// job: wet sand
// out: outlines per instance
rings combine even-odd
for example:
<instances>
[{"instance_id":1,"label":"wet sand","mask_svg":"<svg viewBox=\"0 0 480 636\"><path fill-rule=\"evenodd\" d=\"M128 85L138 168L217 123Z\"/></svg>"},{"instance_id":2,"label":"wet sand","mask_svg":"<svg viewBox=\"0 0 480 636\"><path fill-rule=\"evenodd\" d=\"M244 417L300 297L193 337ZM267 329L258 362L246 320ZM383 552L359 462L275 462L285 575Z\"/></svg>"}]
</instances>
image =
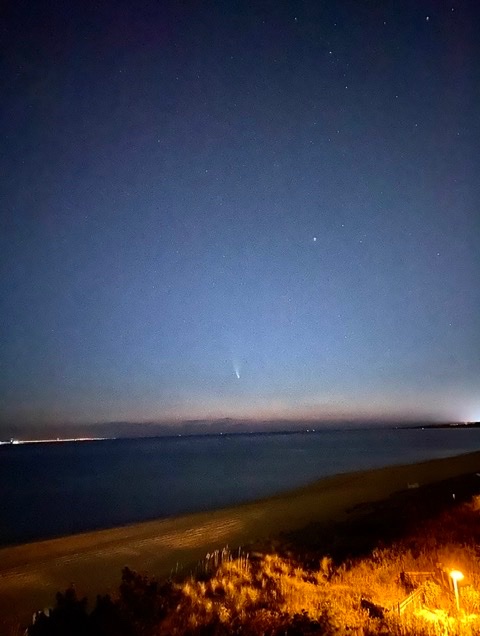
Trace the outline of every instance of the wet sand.
<instances>
[{"instance_id":1,"label":"wet sand","mask_svg":"<svg viewBox=\"0 0 480 636\"><path fill-rule=\"evenodd\" d=\"M26 623L31 617L33 610L53 605L55 593L74 583L80 596L87 595L92 601L97 594L116 590L120 581L121 569L125 566L160 577L168 576L178 568L185 568L202 558L208 552L227 545L232 549L305 527L309 524L346 520L355 506L384 499L415 484L420 486L480 471L480 451L475 453L414 464L338 475L322 479L310 485L262 500L210 512L197 513L170 519L158 520L0 549L0 616Z\"/></svg>"}]
</instances>

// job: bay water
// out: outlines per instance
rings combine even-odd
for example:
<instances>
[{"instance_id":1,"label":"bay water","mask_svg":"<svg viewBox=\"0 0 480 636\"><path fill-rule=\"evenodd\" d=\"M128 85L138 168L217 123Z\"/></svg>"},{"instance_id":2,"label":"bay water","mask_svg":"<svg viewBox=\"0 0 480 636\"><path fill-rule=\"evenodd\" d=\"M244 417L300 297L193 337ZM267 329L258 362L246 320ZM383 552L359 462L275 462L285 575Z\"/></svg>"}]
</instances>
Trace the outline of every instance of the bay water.
<instances>
[{"instance_id":1,"label":"bay water","mask_svg":"<svg viewBox=\"0 0 480 636\"><path fill-rule=\"evenodd\" d=\"M444 457L480 450L480 429L461 428L379 428L285 433L215 435L10 445L0 445L0 545L13 544L146 520L217 508L263 497L300 486L329 475L397 464L403 464Z\"/></svg>"}]
</instances>

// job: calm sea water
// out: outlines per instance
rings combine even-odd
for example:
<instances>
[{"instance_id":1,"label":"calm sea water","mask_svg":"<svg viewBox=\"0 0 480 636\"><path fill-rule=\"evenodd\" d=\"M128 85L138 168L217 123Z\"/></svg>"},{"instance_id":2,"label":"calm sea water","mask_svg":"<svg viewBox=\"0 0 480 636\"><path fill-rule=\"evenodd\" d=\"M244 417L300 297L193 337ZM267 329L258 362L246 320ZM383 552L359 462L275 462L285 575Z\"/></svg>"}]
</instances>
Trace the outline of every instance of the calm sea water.
<instances>
[{"instance_id":1,"label":"calm sea water","mask_svg":"<svg viewBox=\"0 0 480 636\"><path fill-rule=\"evenodd\" d=\"M480 449L480 429L433 429L427 430L372 429L368 430L331 430L313 433L235 435L119 440L91 442L0 446L0 544L16 543L183 513L211 509L257 498L305 484L321 477L343 472L450 456Z\"/></svg>"}]
</instances>

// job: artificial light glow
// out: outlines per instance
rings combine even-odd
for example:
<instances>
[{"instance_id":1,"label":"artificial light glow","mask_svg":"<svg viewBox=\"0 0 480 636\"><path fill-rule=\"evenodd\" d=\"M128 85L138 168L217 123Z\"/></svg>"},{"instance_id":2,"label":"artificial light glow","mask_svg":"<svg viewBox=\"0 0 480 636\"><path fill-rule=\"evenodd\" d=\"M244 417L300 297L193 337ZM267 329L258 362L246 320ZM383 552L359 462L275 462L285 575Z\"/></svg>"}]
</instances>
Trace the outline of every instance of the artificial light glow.
<instances>
[{"instance_id":1,"label":"artificial light glow","mask_svg":"<svg viewBox=\"0 0 480 636\"><path fill-rule=\"evenodd\" d=\"M452 578L453 582L455 597L457 610L459 613L460 609L460 600L458 586L458 581L461 581L464 577L463 573L457 570L452 570L450 573L450 577Z\"/></svg>"}]
</instances>

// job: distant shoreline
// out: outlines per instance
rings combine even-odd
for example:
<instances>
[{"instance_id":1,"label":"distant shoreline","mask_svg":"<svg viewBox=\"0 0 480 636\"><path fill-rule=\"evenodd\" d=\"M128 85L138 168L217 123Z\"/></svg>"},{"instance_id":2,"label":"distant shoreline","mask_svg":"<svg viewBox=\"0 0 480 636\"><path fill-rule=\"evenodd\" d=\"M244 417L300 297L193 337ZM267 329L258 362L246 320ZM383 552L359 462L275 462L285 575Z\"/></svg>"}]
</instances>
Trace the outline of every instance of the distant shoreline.
<instances>
[{"instance_id":1,"label":"distant shoreline","mask_svg":"<svg viewBox=\"0 0 480 636\"><path fill-rule=\"evenodd\" d=\"M436 429L459 429L480 428L480 422L427 423L383 424L334 426L330 424L313 423L311 427L287 429L250 431L245 430L235 431L230 430L220 431L189 432L169 433L150 435L144 435L92 436L63 438L59 437L42 439L29 439L11 438L7 440L0 440L0 446L12 446L30 444L38 444L109 441L118 440L169 439L223 436L255 436L276 435L309 434L319 434L330 431L346 431L377 430L413 430Z\"/></svg>"},{"instance_id":2,"label":"distant shoreline","mask_svg":"<svg viewBox=\"0 0 480 636\"><path fill-rule=\"evenodd\" d=\"M440 424L420 425L409 425L403 426L400 428L411 429L422 429L426 428L433 429L446 429L444 428L453 429L457 429L480 428L480 422L460 422L458 423L444 423Z\"/></svg>"},{"instance_id":3,"label":"distant shoreline","mask_svg":"<svg viewBox=\"0 0 480 636\"><path fill-rule=\"evenodd\" d=\"M121 569L125 566L160 577L168 576L175 568L186 567L202 558L208 552L228 545L233 548L276 537L281 533L301 529L312 523L327 523L338 520L348 520L352 510L362 504L383 500L396 492L480 471L480 451L472 453L417 463L335 475L321 479L309 485L256 501L209 512L197 513L174 518L151 521L0 549L0 614L16 615L23 621L29 618L33 610L51 605L56 592L75 582L79 595L87 594L91 599L98 593L112 592L118 585Z\"/></svg>"}]
</instances>

